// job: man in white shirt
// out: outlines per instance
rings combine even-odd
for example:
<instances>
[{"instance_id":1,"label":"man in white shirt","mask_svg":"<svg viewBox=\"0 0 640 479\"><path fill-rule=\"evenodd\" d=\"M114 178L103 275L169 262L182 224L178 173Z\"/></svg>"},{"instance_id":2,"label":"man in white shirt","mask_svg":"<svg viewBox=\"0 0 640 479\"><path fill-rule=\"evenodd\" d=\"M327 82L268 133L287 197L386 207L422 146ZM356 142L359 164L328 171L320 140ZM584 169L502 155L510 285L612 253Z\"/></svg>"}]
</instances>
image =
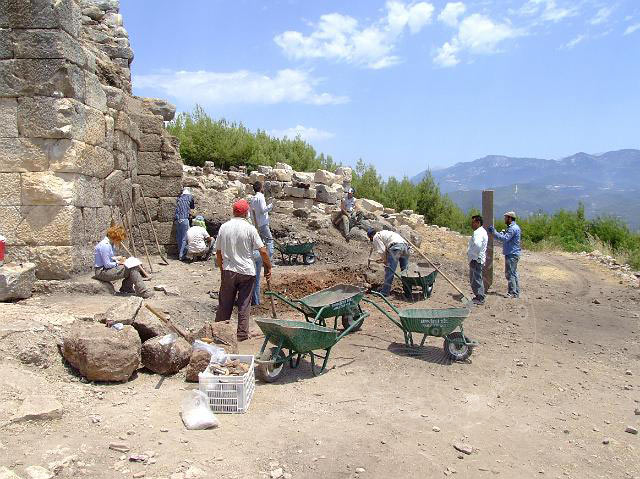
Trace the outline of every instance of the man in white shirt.
<instances>
[{"instance_id":1,"label":"man in white shirt","mask_svg":"<svg viewBox=\"0 0 640 479\"><path fill-rule=\"evenodd\" d=\"M230 319L234 304L238 304L238 322L237 337L238 341L243 341L249 338L249 314L251 297L255 281L256 271L253 259L253 251L258 249L264 264L265 278L270 279L271 275L271 264L266 248L255 227L246 220L249 208L248 202L243 199L233 204L233 218L222 225L217 236L215 244L217 264L221 272L221 284L219 294L219 304L216 314L215 322L226 321Z\"/></svg>"},{"instance_id":2,"label":"man in white shirt","mask_svg":"<svg viewBox=\"0 0 640 479\"><path fill-rule=\"evenodd\" d=\"M192 226L187 231L187 259L191 261L198 260L202 260L207 261L210 257L213 247L213 240L207 231L205 222L203 216L198 215L192 222Z\"/></svg>"},{"instance_id":3,"label":"man in white shirt","mask_svg":"<svg viewBox=\"0 0 640 479\"><path fill-rule=\"evenodd\" d=\"M472 290L474 294L473 303L477 305L484 304L485 298L485 294L483 280L483 268L486 258L486 253L488 241L488 236L486 231L483 227L483 218L479 215L474 215L471 221L471 225L474 231L469 241L467 253L469 264L469 277Z\"/></svg>"},{"instance_id":4,"label":"man in white shirt","mask_svg":"<svg viewBox=\"0 0 640 479\"><path fill-rule=\"evenodd\" d=\"M409 248L407 242L399 234L392 231L384 230L377 232L372 228L368 230L367 234L372 244L373 251L378 257L377 262L385 264L385 274L384 283L379 293L387 297L390 293L395 271L399 262L401 271L407 270L409 261Z\"/></svg>"},{"instance_id":5,"label":"man in white shirt","mask_svg":"<svg viewBox=\"0 0 640 479\"><path fill-rule=\"evenodd\" d=\"M272 235L270 230L269 213L273 208L273 203L267 204L263 193L262 192L263 186L261 182L257 181L253 184L255 195L251 198L250 207L252 221L265 245L270 259L272 258L274 249L274 244ZM252 300L253 305L260 305L260 278L262 266L262 260L260 255L254 255L255 259L256 273L256 277Z\"/></svg>"}]
</instances>

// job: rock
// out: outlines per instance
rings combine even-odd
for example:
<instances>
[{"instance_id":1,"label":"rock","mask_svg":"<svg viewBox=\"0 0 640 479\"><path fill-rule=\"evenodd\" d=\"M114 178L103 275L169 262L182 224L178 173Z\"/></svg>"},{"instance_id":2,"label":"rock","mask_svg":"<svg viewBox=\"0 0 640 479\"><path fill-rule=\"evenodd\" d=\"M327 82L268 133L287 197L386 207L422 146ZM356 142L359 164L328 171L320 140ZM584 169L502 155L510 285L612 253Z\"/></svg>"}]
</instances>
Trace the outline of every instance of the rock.
<instances>
[{"instance_id":1,"label":"rock","mask_svg":"<svg viewBox=\"0 0 640 479\"><path fill-rule=\"evenodd\" d=\"M140 337L134 328L127 325L120 331L95 324L76 324L63 336L62 356L87 379L93 381L121 382L127 381L140 365L141 343Z\"/></svg>"},{"instance_id":2,"label":"rock","mask_svg":"<svg viewBox=\"0 0 640 479\"><path fill-rule=\"evenodd\" d=\"M336 204L338 200L339 196L338 189L334 187L322 184L318 184L316 187L316 201L323 203L330 204Z\"/></svg>"},{"instance_id":3,"label":"rock","mask_svg":"<svg viewBox=\"0 0 640 479\"><path fill-rule=\"evenodd\" d=\"M33 263L25 263L21 264L6 264L0 268L0 301L3 302L24 299L31 297L36 278L36 265Z\"/></svg>"},{"instance_id":4,"label":"rock","mask_svg":"<svg viewBox=\"0 0 640 479\"><path fill-rule=\"evenodd\" d=\"M32 395L26 397L17 411L11 419L11 422L33 421L59 419L63 416L63 408L61 404L55 397L46 395Z\"/></svg>"},{"instance_id":5,"label":"rock","mask_svg":"<svg viewBox=\"0 0 640 479\"><path fill-rule=\"evenodd\" d=\"M397 228L397 232L403 237L407 240L414 244L418 248L422 245L423 240L422 236L406 225L402 225Z\"/></svg>"},{"instance_id":6,"label":"rock","mask_svg":"<svg viewBox=\"0 0 640 479\"><path fill-rule=\"evenodd\" d=\"M132 325L138 333L142 342L157 336L163 336L171 332L168 327L146 308L141 307L133 321Z\"/></svg>"},{"instance_id":7,"label":"rock","mask_svg":"<svg viewBox=\"0 0 640 479\"><path fill-rule=\"evenodd\" d=\"M154 290L157 291L163 292L168 296L173 296L175 297L180 296L180 292L178 288L174 286L170 286L164 285L160 284L162 285L158 285L154 286Z\"/></svg>"},{"instance_id":8,"label":"rock","mask_svg":"<svg viewBox=\"0 0 640 479\"><path fill-rule=\"evenodd\" d=\"M314 175L314 182L317 183L329 186L342 181L342 178L337 175L326 170L317 170Z\"/></svg>"},{"instance_id":9,"label":"rock","mask_svg":"<svg viewBox=\"0 0 640 479\"><path fill-rule=\"evenodd\" d=\"M168 375L176 373L186 366L189 362L191 354L191 345L184 339L175 335L170 334L168 335L155 337L148 340L142 345L142 364L148 369L158 374Z\"/></svg>"},{"instance_id":10,"label":"rock","mask_svg":"<svg viewBox=\"0 0 640 479\"><path fill-rule=\"evenodd\" d=\"M0 479L21 479L20 477L11 470L3 466L0 466Z\"/></svg>"},{"instance_id":11,"label":"rock","mask_svg":"<svg viewBox=\"0 0 640 479\"><path fill-rule=\"evenodd\" d=\"M261 165L257 166L257 171L265 175L269 173L273 168L272 166L266 165Z\"/></svg>"},{"instance_id":12,"label":"rock","mask_svg":"<svg viewBox=\"0 0 640 479\"><path fill-rule=\"evenodd\" d=\"M212 174L215 172L215 165L213 161L205 161L204 164L203 169L203 173L207 175Z\"/></svg>"},{"instance_id":13,"label":"rock","mask_svg":"<svg viewBox=\"0 0 640 479\"><path fill-rule=\"evenodd\" d=\"M113 450L118 452L125 453L130 451L130 447L127 443L121 442L113 442L111 443L110 443L108 449Z\"/></svg>"},{"instance_id":14,"label":"rock","mask_svg":"<svg viewBox=\"0 0 640 479\"><path fill-rule=\"evenodd\" d=\"M208 322L188 339L191 344L197 339L203 339L207 338L212 340L214 344L218 345L224 348L227 353L232 354L238 354L237 331L236 326L227 321L223 322Z\"/></svg>"},{"instance_id":15,"label":"rock","mask_svg":"<svg viewBox=\"0 0 640 479\"><path fill-rule=\"evenodd\" d=\"M625 372L625 376L626 375L630 376L633 375L632 371L630 370L626 370Z\"/></svg>"},{"instance_id":16,"label":"rock","mask_svg":"<svg viewBox=\"0 0 640 479\"><path fill-rule=\"evenodd\" d=\"M300 184L309 185L314 182L314 173L306 172L293 172L291 179L292 183L296 184Z\"/></svg>"},{"instance_id":17,"label":"rock","mask_svg":"<svg viewBox=\"0 0 640 479\"><path fill-rule=\"evenodd\" d=\"M185 471L184 475L185 479L195 479L199 478L204 477L206 473L201 469L200 469L195 466L191 466Z\"/></svg>"},{"instance_id":18,"label":"rock","mask_svg":"<svg viewBox=\"0 0 640 479\"><path fill-rule=\"evenodd\" d=\"M283 475L283 470L282 468L278 468L276 469L271 471L270 474L271 479L277 479L282 477Z\"/></svg>"},{"instance_id":19,"label":"rock","mask_svg":"<svg viewBox=\"0 0 640 479\"><path fill-rule=\"evenodd\" d=\"M360 467L359 467L355 469L355 471L357 474L361 474L367 471L364 468Z\"/></svg>"},{"instance_id":20,"label":"rock","mask_svg":"<svg viewBox=\"0 0 640 479\"><path fill-rule=\"evenodd\" d=\"M636 408L634 411L635 416L636 415L640 415L640 408Z\"/></svg>"},{"instance_id":21,"label":"rock","mask_svg":"<svg viewBox=\"0 0 640 479\"><path fill-rule=\"evenodd\" d=\"M289 197L296 198L305 198L308 190L301 188L289 186L285 186L284 189L284 195Z\"/></svg>"},{"instance_id":22,"label":"rock","mask_svg":"<svg viewBox=\"0 0 640 479\"><path fill-rule=\"evenodd\" d=\"M304 219L308 218L309 214L309 211L305 209L301 208L297 208L299 209L294 209L293 214L296 217Z\"/></svg>"},{"instance_id":23,"label":"rock","mask_svg":"<svg viewBox=\"0 0 640 479\"><path fill-rule=\"evenodd\" d=\"M625 430L626 433L631 433L629 434L637 435L638 433L638 429L632 426L627 426Z\"/></svg>"},{"instance_id":24,"label":"rock","mask_svg":"<svg viewBox=\"0 0 640 479\"><path fill-rule=\"evenodd\" d=\"M267 174L267 178L272 181L285 182L290 182L292 179L293 171L289 169L274 168Z\"/></svg>"},{"instance_id":25,"label":"rock","mask_svg":"<svg viewBox=\"0 0 640 479\"><path fill-rule=\"evenodd\" d=\"M280 169L289 170L289 171L293 172L293 170L292 166L287 163L280 162L276 162L275 169Z\"/></svg>"},{"instance_id":26,"label":"rock","mask_svg":"<svg viewBox=\"0 0 640 479\"><path fill-rule=\"evenodd\" d=\"M610 444L610 438L604 438L602 442L602 444L606 445Z\"/></svg>"},{"instance_id":27,"label":"rock","mask_svg":"<svg viewBox=\"0 0 640 479\"><path fill-rule=\"evenodd\" d=\"M186 371L186 376L185 380L188 382L198 382L199 380L198 374L202 372L206 369L209 364L211 356L209 352L202 350L194 349L191 355Z\"/></svg>"},{"instance_id":28,"label":"rock","mask_svg":"<svg viewBox=\"0 0 640 479\"><path fill-rule=\"evenodd\" d=\"M456 450L464 454L469 455L473 453L473 447L467 444L461 443L454 443L453 446Z\"/></svg>"},{"instance_id":29,"label":"rock","mask_svg":"<svg viewBox=\"0 0 640 479\"><path fill-rule=\"evenodd\" d=\"M25 472L30 479L51 479L55 476L50 471L40 466L30 466L25 468Z\"/></svg>"},{"instance_id":30,"label":"rock","mask_svg":"<svg viewBox=\"0 0 640 479\"><path fill-rule=\"evenodd\" d=\"M326 215L322 215L314 213L309 216L308 222L308 226L311 228L320 230L321 229L327 229L331 227L331 221L330 217Z\"/></svg>"},{"instance_id":31,"label":"rock","mask_svg":"<svg viewBox=\"0 0 640 479\"><path fill-rule=\"evenodd\" d=\"M593 299L592 303L597 305L601 304L599 300L597 299Z\"/></svg>"},{"instance_id":32,"label":"rock","mask_svg":"<svg viewBox=\"0 0 640 479\"><path fill-rule=\"evenodd\" d=\"M279 213L288 214L292 212L294 208L294 204L293 201L277 201L274 205L274 212Z\"/></svg>"},{"instance_id":33,"label":"rock","mask_svg":"<svg viewBox=\"0 0 640 479\"><path fill-rule=\"evenodd\" d=\"M354 240L368 243L370 241L368 237L366 232L363 229L359 228L354 228L350 230L349 235L350 240Z\"/></svg>"},{"instance_id":34,"label":"rock","mask_svg":"<svg viewBox=\"0 0 640 479\"><path fill-rule=\"evenodd\" d=\"M103 323L109 326L116 323L121 323L124 325L131 325L138 313L142 305L142 298L135 296L124 297L119 299L118 303L110 307L104 313L98 313L94 316L94 320L98 322Z\"/></svg>"},{"instance_id":35,"label":"rock","mask_svg":"<svg viewBox=\"0 0 640 479\"><path fill-rule=\"evenodd\" d=\"M352 168L348 167L340 167L336 168L335 174L342 177L344 183L351 183L352 181L353 172Z\"/></svg>"},{"instance_id":36,"label":"rock","mask_svg":"<svg viewBox=\"0 0 640 479\"><path fill-rule=\"evenodd\" d=\"M149 110L155 115L161 115L164 121L169 121L173 120L176 111L176 107L168 102L162 99L148 98L143 98L142 102L144 107Z\"/></svg>"},{"instance_id":37,"label":"rock","mask_svg":"<svg viewBox=\"0 0 640 479\"><path fill-rule=\"evenodd\" d=\"M372 212L382 212L384 208L382 204L372 200L364 198L358 200L359 206L365 211Z\"/></svg>"},{"instance_id":38,"label":"rock","mask_svg":"<svg viewBox=\"0 0 640 479\"><path fill-rule=\"evenodd\" d=\"M433 432L440 432L440 428L436 426L433 426L432 429Z\"/></svg>"}]
</instances>

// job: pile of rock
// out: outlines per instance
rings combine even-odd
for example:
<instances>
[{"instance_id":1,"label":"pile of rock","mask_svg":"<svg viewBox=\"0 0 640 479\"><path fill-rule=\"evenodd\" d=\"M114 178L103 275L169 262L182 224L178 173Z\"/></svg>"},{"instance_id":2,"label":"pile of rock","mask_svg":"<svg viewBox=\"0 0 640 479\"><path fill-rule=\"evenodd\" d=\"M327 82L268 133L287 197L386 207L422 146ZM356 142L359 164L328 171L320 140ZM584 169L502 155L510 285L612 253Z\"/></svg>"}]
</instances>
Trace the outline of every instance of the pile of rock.
<instances>
[{"instance_id":1,"label":"pile of rock","mask_svg":"<svg viewBox=\"0 0 640 479\"><path fill-rule=\"evenodd\" d=\"M621 263L615 258L610 255L607 255L597 250L590 252L580 252L578 256L585 257L602 265L603 265L614 272L623 279L628 281L637 282L640 277L640 272L633 271L631 267L627 264Z\"/></svg>"}]
</instances>

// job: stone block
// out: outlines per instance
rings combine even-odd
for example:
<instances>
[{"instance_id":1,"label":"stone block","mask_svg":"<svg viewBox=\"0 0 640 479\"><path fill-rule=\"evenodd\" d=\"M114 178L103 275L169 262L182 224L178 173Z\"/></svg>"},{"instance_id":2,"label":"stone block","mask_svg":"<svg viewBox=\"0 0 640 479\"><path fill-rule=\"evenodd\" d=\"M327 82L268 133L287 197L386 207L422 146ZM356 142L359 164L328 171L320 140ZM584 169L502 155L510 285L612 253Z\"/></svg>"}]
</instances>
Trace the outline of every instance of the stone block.
<instances>
[{"instance_id":1,"label":"stone block","mask_svg":"<svg viewBox=\"0 0 640 479\"><path fill-rule=\"evenodd\" d=\"M0 206L20 206L20 195L21 179L19 173L0 173Z\"/></svg>"},{"instance_id":2,"label":"stone block","mask_svg":"<svg viewBox=\"0 0 640 479\"><path fill-rule=\"evenodd\" d=\"M87 57L79 43L66 32L57 30L48 30L27 29L23 30L13 30L12 34L14 43L15 58L34 59L66 59L76 64L81 67L87 66L88 62Z\"/></svg>"},{"instance_id":3,"label":"stone block","mask_svg":"<svg viewBox=\"0 0 640 479\"><path fill-rule=\"evenodd\" d=\"M123 189L123 183L125 179L125 173L120 170L115 170L110 174L108 175L104 182L103 193L103 200L105 205L119 205L121 202L121 192Z\"/></svg>"},{"instance_id":4,"label":"stone block","mask_svg":"<svg viewBox=\"0 0 640 479\"><path fill-rule=\"evenodd\" d=\"M66 246L84 243L84 228L81 210L74 206L22 206L20 210L23 219L16 229L16 237L19 243L34 246Z\"/></svg>"},{"instance_id":5,"label":"stone block","mask_svg":"<svg viewBox=\"0 0 640 479\"><path fill-rule=\"evenodd\" d=\"M146 197L167 197L171 196L176 197L181 193L182 187L180 179L171 177L162 177L146 175L138 175L137 179L139 183L143 188Z\"/></svg>"},{"instance_id":6,"label":"stone block","mask_svg":"<svg viewBox=\"0 0 640 479\"><path fill-rule=\"evenodd\" d=\"M267 175L273 168L273 167L266 165L260 165L258 166L257 167L257 171L260 173L264 175Z\"/></svg>"},{"instance_id":7,"label":"stone block","mask_svg":"<svg viewBox=\"0 0 640 479\"><path fill-rule=\"evenodd\" d=\"M132 121L130 117L123 111L118 111L115 117L115 122L114 129L120 131L124 133L128 136L131 130Z\"/></svg>"},{"instance_id":8,"label":"stone block","mask_svg":"<svg viewBox=\"0 0 640 479\"><path fill-rule=\"evenodd\" d=\"M293 172L293 170L292 166L286 163L281 162L277 162L275 166L275 169L281 169L288 170L292 172Z\"/></svg>"},{"instance_id":9,"label":"stone block","mask_svg":"<svg viewBox=\"0 0 640 479\"><path fill-rule=\"evenodd\" d=\"M24 299L31 297L36 278L35 274L36 266L34 263L26 263L24 264L7 264L0 269L0 301L3 302Z\"/></svg>"},{"instance_id":10,"label":"stone block","mask_svg":"<svg viewBox=\"0 0 640 479\"><path fill-rule=\"evenodd\" d=\"M291 180L294 184L297 183L305 184L309 185L314 182L314 173L306 172L293 172Z\"/></svg>"},{"instance_id":11,"label":"stone block","mask_svg":"<svg viewBox=\"0 0 640 479\"><path fill-rule=\"evenodd\" d=\"M137 150L137 145L132 138L122 131L117 129L114 132L114 149L122 152L126 155L129 162L133 156L133 152Z\"/></svg>"},{"instance_id":12,"label":"stone block","mask_svg":"<svg viewBox=\"0 0 640 479\"><path fill-rule=\"evenodd\" d=\"M271 170L268 174L267 177L269 180L283 182L290 182L292 178L293 170L289 169L276 168Z\"/></svg>"},{"instance_id":13,"label":"stone block","mask_svg":"<svg viewBox=\"0 0 640 479\"><path fill-rule=\"evenodd\" d=\"M120 111L125 108L125 95L124 91L118 88L112 86L104 85L102 87L105 93L107 101L107 106L116 110Z\"/></svg>"},{"instance_id":14,"label":"stone block","mask_svg":"<svg viewBox=\"0 0 640 479\"><path fill-rule=\"evenodd\" d=\"M343 178L343 182L350 183L351 183L353 174L353 172L352 168L348 167L338 167L335 172L335 174L342 177Z\"/></svg>"},{"instance_id":15,"label":"stone block","mask_svg":"<svg viewBox=\"0 0 640 479\"><path fill-rule=\"evenodd\" d=\"M77 37L80 31L81 25L81 10L77 3L73 0L7 0L2 7L8 9L6 13L9 27L17 29L27 29L31 28L46 29L62 29L72 36Z\"/></svg>"},{"instance_id":16,"label":"stone block","mask_svg":"<svg viewBox=\"0 0 640 479\"><path fill-rule=\"evenodd\" d=\"M128 163L126 155L123 152L119 151L114 151L113 156L114 160L114 164L113 168L115 169L124 170L128 170Z\"/></svg>"},{"instance_id":17,"label":"stone block","mask_svg":"<svg viewBox=\"0 0 640 479\"><path fill-rule=\"evenodd\" d=\"M9 30L0 27L0 60L10 59L14 57L14 46L11 35ZM1 3L0 4L0 8L2 8Z\"/></svg>"},{"instance_id":18,"label":"stone block","mask_svg":"<svg viewBox=\"0 0 640 479\"><path fill-rule=\"evenodd\" d=\"M142 151L138 153L137 170L138 174L151 175L159 175L161 170L161 165L163 161L161 152L157 151Z\"/></svg>"},{"instance_id":19,"label":"stone block","mask_svg":"<svg viewBox=\"0 0 640 479\"><path fill-rule=\"evenodd\" d=\"M268 196L275 197L279 197L283 192L283 183L275 181L266 181L263 186L264 194Z\"/></svg>"},{"instance_id":20,"label":"stone block","mask_svg":"<svg viewBox=\"0 0 640 479\"><path fill-rule=\"evenodd\" d=\"M290 186L285 186L284 189L284 195L288 197L299 198L305 198L307 194L307 190L303 188L294 187Z\"/></svg>"},{"instance_id":21,"label":"stone block","mask_svg":"<svg viewBox=\"0 0 640 479\"><path fill-rule=\"evenodd\" d=\"M85 80L84 73L81 68L67 60L61 59L12 59L0 61L0 96L9 97L32 96L36 95L74 98L84 102L85 95Z\"/></svg>"},{"instance_id":22,"label":"stone block","mask_svg":"<svg viewBox=\"0 0 640 479\"><path fill-rule=\"evenodd\" d=\"M313 200L304 198L291 198L293 199L288 199L293 202L294 209L302 209L311 210L314 204Z\"/></svg>"},{"instance_id":23,"label":"stone block","mask_svg":"<svg viewBox=\"0 0 640 479\"><path fill-rule=\"evenodd\" d=\"M156 229L156 233L158 237L159 243L162 245L176 245L176 236L174 223L172 222L160 222L155 225Z\"/></svg>"},{"instance_id":24,"label":"stone block","mask_svg":"<svg viewBox=\"0 0 640 479\"><path fill-rule=\"evenodd\" d=\"M98 146L89 145L75 140L62 139L60 140L46 140L49 162L49 169L55 172L68 173L76 173L96 177L101 179L105 178L116 168L114 156L111 152Z\"/></svg>"},{"instance_id":25,"label":"stone block","mask_svg":"<svg viewBox=\"0 0 640 479\"><path fill-rule=\"evenodd\" d=\"M249 176L249 180L250 184L257 182L265 183L266 175L257 171L253 171Z\"/></svg>"},{"instance_id":26,"label":"stone block","mask_svg":"<svg viewBox=\"0 0 640 479\"><path fill-rule=\"evenodd\" d=\"M142 101L143 106L147 109L154 115L158 115L162 117L164 121L171 121L175 117L176 107L165 100L161 99L149 98L143 98Z\"/></svg>"},{"instance_id":27,"label":"stone block","mask_svg":"<svg viewBox=\"0 0 640 479\"><path fill-rule=\"evenodd\" d=\"M162 145L162 140L160 135L152 134L147 134L143 133L140 138L139 147L139 151L145 151L160 152Z\"/></svg>"},{"instance_id":28,"label":"stone block","mask_svg":"<svg viewBox=\"0 0 640 479\"><path fill-rule=\"evenodd\" d=\"M164 130L164 121L162 116L156 115L150 115L130 113L132 119L138 126L142 133L151 134L161 135Z\"/></svg>"},{"instance_id":29,"label":"stone block","mask_svg":"<svg viewBox=\"0 0 640 479\"><path fill-rule=\"evenodd\" d=\"M103 113L107 112L107 97L98 78L95 74L89 72L85 72L85 99L84 103L88 106L93 108Z\"/></svg>"},{"instance_id":30,"label":"stone block","mask_svg":"<svg viewBox=\"0 0 640 479\"><path fill-rule=\"evenodd\" d=\"M386 206L383 210L383 213L386 214L394 214L396 213L395 209L387 207Z\"/></svg>"},{"instance_id":31,"label":"stone block","mask_svg":"<svg viewBox=\"0 0 640 479\"><path fill-rule=\"evenodd\" d=\"M102 190L99 179L73 173L56 173L48 171L45 172L22 173L21 196L22 206L39 205L74 205L80 207L97 207L102 206L103 202Z\"/></svg>"},{"instance_id":32,"label":"stone block","mask_svg":"<svg viewBox=\"0 0 640 479\"><path fill-rule=\"evenodd\" d=\"M342 180L338 176L326 170L317 170L314 175L314 182L317 183L329 186Z\"/></svg>"},{"instance_id":33,"label":"stone block","mask_svg":"<svg viewBox=\"0 0 640 479\"><path fill-rule=\"evenodd\" d=\"M370 199L363 198L356 201L358 206L365 211L374 213L375 212L382 212L384 208L382 204Z\"/></svg>"},{"instance_id":34,"label":"stone block","mask_svg":"<svg viewBox=\"0 0 640 479\"><path fill-rule=\"evenodd\" d=\"M0 98L0 138L18 138L17 117L17 100L13 98Z\"/></svg>"},{"instance_id":35,"label":"stone block","mask_svg":"<svg viewBox=\"0 0 640 479\"><path fill-rule=\"evenodd\" d=\"M331 227L331 221L330 216L316 213L312 213L308 218L308 227L315 229L327 229Z\"/></svg>"},{"instance_id":36,"label":"stone block","mask_svg":"<svg viewBox=\"0 0 640 479\"><path fill-rule=\"evenodd\" d=\"M161 165L161 170L160 175L163 177L175 177L181 178L183 171L183 164L180 158L172 155L168 156L163 154L164 159Z\"/></svg>"},{"instance_id":37,"label":"stone block","mask_svg":"<svg viewBox=\"0 0 640 479\"><path fill-rule=\"evenodd\" d=\"M48 169L48 159L44 140L20 138L0 138L0 172L17 172L42 171Z\"/></svg>"},{"instance_id":38,"label":"stone block","mask_svg":"<svg viewBox=\"0 0 640 479\"><path fill-rule=\"evenodd\" d=\"M286 213L284 214L291 213L294 209L294 202L292 201L277 201L274 205L274 212L279 213Z\"/></svg>"},{"instance_id":39,"label":"stone block","mask_svg":"<svg viewBox=\"0 0 640 479\"><path fill-rule=\"evenodd\" d=\"M109 115L105 115L105 137L104 148L112 152L114 145L114 136L115 132L114 128L115 124L115 121L113 117Z\"/></svg>"},{"instance_id":40,"label":"stone block","mask_svg":"<svg viewBox=\"0 0 640 479\"><path fill-rule=\"evenodd\" d=\"M70 278L73 273L82 269L79 258L77 247L71 246L40 246L36 248L31 248L33 261L37 264L36 277L41 280L62 280Z\"/></svg>"},{"instance_id":41,"label":"stone block","mask_svg":"<svg viewBox=\"0 0 640 479\"><path fill-rule=\"evenodd\" d=\"M158 221L163 222L173 222L175 213L176 205L176 197L170 197L166 198L158 198L158 208L157 217Z\"/></svg>"},{"instance_id":42,"label":"stone block","mask_svg":"<svg viewBox=\"0 0 640 479\"><path fill-rule=\"evenodd\" d=\"M337 203L339 197L338 190L332 186L328 186L324 184L316 184L316 201L332 205Z\"/></svg>"},{"instance_id":43,"label":"stone block","mask_svg":"<svg viewBox=\"0 0 640 479\"><path fill-rule=\"evenodd\" d=\"M20 212L20 208L16 206L0 206L0 231L2 235L6 237L7 243L10 246L23 244L18 239L16 235L16 230L22 219ZM11 247L8 252L11 253Z\"/></svg>"}]
</instances>

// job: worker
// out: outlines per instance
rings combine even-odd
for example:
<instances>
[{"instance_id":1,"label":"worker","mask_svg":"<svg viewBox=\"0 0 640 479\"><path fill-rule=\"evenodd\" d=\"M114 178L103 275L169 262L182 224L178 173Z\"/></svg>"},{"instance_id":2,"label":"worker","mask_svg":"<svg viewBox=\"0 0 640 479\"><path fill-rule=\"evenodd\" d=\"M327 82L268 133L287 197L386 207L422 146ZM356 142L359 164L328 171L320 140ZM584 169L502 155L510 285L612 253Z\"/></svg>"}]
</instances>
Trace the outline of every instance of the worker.
<instances>
[{"instance_id":1,"label":"worker","mask_svg":"<svg viewBox=\"0 0 640 479\"><path fill-rule=\"evenodd\" d=\"M263 184L257 180L253 185L254 195L251 199L250 205L251 217L252 221L265 245L270 259L272 258L274 249L274 243L270 227L269 213L273 208L273 203L267 204L263 191ZM260 283L261 271L263 267L262 259L260 253L254 252L254 256L256 271L256 278L252 298L252 305L260 305Z\"/></svg>"},{"instance_id":2,"label":"worker","mask_svg":"<svg viewBox=\"0 0 640 479\"><path fill-rule=\"evenodd\" d=\"M480 305L484 304L485 298L485 293L483 281L483 268L486 258L486 253L488 241L488 236L486 231L483 227L483 218L479 215L473 215L471 221L471 225L473 232L468 244L467 255L469 266L469 277L471 288L474 294L472 301L475 305Z\"/></svg>"},{"instance_id":3,"label":"worker","mask_svg":"<svg viewBox=\"0 0 640 479\"><path fill-rule=\"evenodd\" d=\"M206 228L206 224L203 216L199 215L194 218L192 225L187 232L187 252L186 257L189 262L200 260L207 261L211 256L213 249L213 239L209 234Z\"/></svg>"},{"instance_id":4,"label":"worker","mask_svg":"<svg viewBox=\"0 0 640 479\"><path fill-rule=\"evenodd\" d=\"M399 262L401 271L407 271L409 262L409 246L402 236L392 231L384 230L377 232L373 227L366 232L372 244L372 252L379 257L376 262L385 264L384 284L378 292L384 296L389 296L395 272Z\"/></svg>"},{"instance_id":5,"label":"worker","mask_svg":"<svg viewBox=\"0 0 640 479\"><path fill-rule=\"evenodd\" d=\"M147 287L142 277L140 266L129 268L125 267L125 258L120 256L115 255L114 246L119 246L126 238L126 232L122 226L111 226L107 231L106 236L95 246L94 253L94 279L111 283L120 279L123 280L118 294L123 295L135 295L144 298L149 298L153 296L153 291Z\"/></svg>"},{"instance_id":6,"label":"worker","mask_svg":"<svg viewBox=\"0 0 640 479\"><path fill-rule=\"evenodd\" d=\"M190 187L185 187L176 202L175 217L176 241L178 252L178 258L181 262L186 258L187 248L187 232L189 228L189 222L191 209L195 208L194 198L193 198Z\"/></svg>"},{"instance_id":7,"label":"worker","mask_svg":"<svg viewBox=\"0 0 640 479\"><path fill-rule=\"evenodd\" d=\"M517 267L521 252L521 229L516 223L516 213L512 211L504 213L504 221L508 228L502 232L497 232L493 226L489 226L488 231L493 234L494 238L503 243L503 252L505 260L505 277L508 282L508 290L507 297L516 299L520 296L519 281L519 276L517 271Z\"/></svg>"},{"instance_id":8,"label":"worker","mask_svg":"<svg viewBox=\"0 0 640 479\"><path fill-rule=\"evenodd\" d=\"M340 211L336 213L333 219L333 223L339 230L348 243L350 239L349 235L351 228L353 228L358 221L356 201L353 188L348 188L344 198L341 200Z\"/></svg>"},{"instance_id":9,"label":"worker","mask_svg":"<svg viewBox=\"0 0 640 479\"><path fill-rule=\"evenodd\" d=\"M271 276L271 264L267 250L255 227L246 220L250 205L243 199L233 203L233 218L222 225L215 242L216 256L216 261L221 273L221 284L219 294L219 303L216 315L215 322L226 321L230 319L234 304L238 304L238 318L237 337L238 341L243 341L249 338L249 317L250 303L256 275L255 265L253 259L253 251L258 250L263 260L265 277L268 281Z\"/></svg>"}]
</instances>

